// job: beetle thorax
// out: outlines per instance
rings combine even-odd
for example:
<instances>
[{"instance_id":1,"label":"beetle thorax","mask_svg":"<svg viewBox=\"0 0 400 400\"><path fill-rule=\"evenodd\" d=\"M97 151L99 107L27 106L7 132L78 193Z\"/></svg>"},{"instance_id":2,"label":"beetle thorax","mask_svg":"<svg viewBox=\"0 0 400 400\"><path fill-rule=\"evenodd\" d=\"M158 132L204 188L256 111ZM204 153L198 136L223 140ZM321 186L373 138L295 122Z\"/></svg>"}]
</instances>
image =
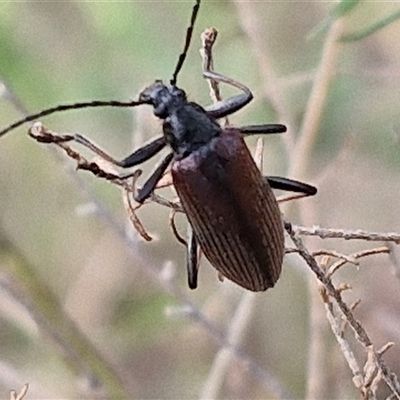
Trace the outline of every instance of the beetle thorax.
<instances>
[{"instance_id":1,"label":"beetle thorax","mask_svg":"<svg viewBox=\"0 0 400 400\"><path fill-rule=\"evenodd\" d=\"M154 107L154 114L164 120L163 127L163 131L167 142L173 150L177 159L185 157L191 153L208 144L214 136L218 136L221 132L221 128L217 121L209 116L203 108L198 104L187 101L186 93L181 89L173 85L164 85L162 81L157 80L154 84L143 90L139 96L139 100L145 103L150 104Z\"/></svg>"},{"instance_id":2,"label":"beetle thorax","mask_svg":"<svg viewBox=\"0 0 400 400\"><path fill-rule=\"evenodd\" d=\"M173 110L165 119L163 125L163 129L166 140L173 150L177 159L183 158L204 146L209 144L213 137L219 136L221 132L221 127L217 122L206 114L205 110L195 103L187 103Z\"/></svg>"}]
</instances>

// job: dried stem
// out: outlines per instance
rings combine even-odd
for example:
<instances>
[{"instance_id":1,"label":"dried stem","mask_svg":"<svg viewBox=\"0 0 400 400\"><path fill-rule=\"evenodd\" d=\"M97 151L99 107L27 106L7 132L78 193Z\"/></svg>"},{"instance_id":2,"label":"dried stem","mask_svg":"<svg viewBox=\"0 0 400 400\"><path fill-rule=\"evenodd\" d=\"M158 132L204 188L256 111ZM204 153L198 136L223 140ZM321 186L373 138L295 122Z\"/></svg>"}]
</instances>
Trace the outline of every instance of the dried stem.
<instances>
[{"instance_id":1,"label":"dried stem","mask_svg":"<svg viewBox=\"0 0 400 400\"><path fill-rule=\"evenodd\" d=\"M364 257L371 256L371 255L385 253L389 255L390 251L388 247L379 247L381 248L376 248L372 249L364 250L350 255L349 258L357 260ZM327 276L330 277L340 268L348 262L349 261L345 259L336 262L330 266L327 272Z\"/></svg>"},{"instance_id":2,"label":"dried stem","mask_svg":"<svg viewBox=\"0 0 400 400\"><path fill-rule=\"evenodd\" d=\"M22 400L25 396L28 390L29 386L28 384L24 384L18 393L14 390L13 389L10 393L10 400Z\"/></svg>"},{"instance_id":3,"label":"dried stem","mask_svg":"<svg viewBox=\"0 0 400 400\"><path fill-rule=\"evenodd\" d=\"M383 233L371 232L360 230L332 229L334 228L322 228L318 226L308 227L292 225L292 231L299 235L312 236L317 236L323 239L334 238L338 238L348 240L380 241L390 242L394 242L396 244L400 244L400 234L395 232Z\"/></svg>"},{"instance_id":4,"label":"dried stem","mask_svg":"<svg viewBox=\"0 0 400 400\"><path fill-rule=\"evenodd\" d=\"M314 258L308 251L299 237L291 231L289 233L301 256L306 262L323 286L326 293L325 297L329 296L333 298L338 308L341 312L346 321L353 331L356 338L364 347L368 351L372 351L375 358L377 367L382 375L383 379L397 398L400 399L400 388L396 376L392 373L383 360L382 355L373 350L373 344L366 331L358 320L354 316L351 310L343 300L341 295L341 291L336 289L329 278L319 266L317 262ZM342 334L337 329L336 320L331 322L332 313L328 309L329 313L328 320L331 324L332 330L341 346L344 346ZM348 345L346 343L346 350L345 357L348 362L350 367L357 377L359 377L359 369L354 363L353 358L347 349ZM326 297L325 303L329 300Z\"/></svg>"}]
</instances>

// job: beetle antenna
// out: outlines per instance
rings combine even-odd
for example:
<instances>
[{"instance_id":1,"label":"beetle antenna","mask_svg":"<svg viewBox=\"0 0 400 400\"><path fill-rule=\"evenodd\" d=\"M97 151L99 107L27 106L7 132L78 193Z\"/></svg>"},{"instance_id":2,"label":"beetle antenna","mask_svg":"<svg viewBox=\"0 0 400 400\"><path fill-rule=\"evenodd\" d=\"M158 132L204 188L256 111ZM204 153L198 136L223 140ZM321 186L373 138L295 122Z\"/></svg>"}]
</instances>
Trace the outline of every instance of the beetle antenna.
<instances>
[{"instance_id":1,"label":"beetle antenna","mask_svg":"<svg viewBox=\"0 0 400 400\"><path fill-rule=\"evenodd\" d=\"M186 58L187 52L189 48L191 40L195 22L197 17L198 11L200 6L201 0L196 0L196 4L193 7L190 23L189 27L187 28L186 35L185 43L183 51L179 56L177 64L171 80L170 79L170 83L173 87L174 86L176 85L178 73L179 73L181 69Z\"/></svg>"},{"instance_id":2,"label":"beetle antenna","mask_svg":"<svg viewBox=\"0 0 400 400\"><path fill-rule=\"evenodd\" d=\"M29 115L22 119L12 124L0 131L0 137L24 124L38 119L39 118L55 113L75 109L89 108L100 107L134 107L143 104L143 102L139 101L120 102L120 101L96 101L78 103L70 104L65 104L46 109L34 114Z\"/></svg>"}]
</instances>

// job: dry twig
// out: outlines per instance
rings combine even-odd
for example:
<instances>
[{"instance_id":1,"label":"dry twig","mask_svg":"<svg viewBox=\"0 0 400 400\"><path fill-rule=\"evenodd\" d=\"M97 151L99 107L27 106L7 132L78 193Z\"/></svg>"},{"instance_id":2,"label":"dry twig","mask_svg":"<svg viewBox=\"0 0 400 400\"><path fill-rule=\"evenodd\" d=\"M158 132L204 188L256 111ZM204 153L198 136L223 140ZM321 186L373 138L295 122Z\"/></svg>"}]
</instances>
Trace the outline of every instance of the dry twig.
<instances>
[{"instance_id":1,"label":"dry twig","mask_svg":"<svg viewBox=\"0 0 400 400\"><path fill-rule=\"evenodd\" d=\"M371 232L360 230L335 229L331 228L322 228L318 226L307 227L292 225L292 230L300 235L313 236L317 236L323 239L332 238L338 238L348 240L380 241L393 242L400 245L400 234L395 232L383 233Z\"/></svg>"},{"instance_id":2,"label":"dry twig","mask_svg":"<svg viewBox=\"0 0 400 400\"><path fill-rule=\"evenodd\" d=\"M333 298L338 308L341 312L347 323L352 329L358 341L363 345L367 352L372 352L375 360L375 363L381 374L383 379L396 397L400 400L400 387L397 378L391 371L384 361L381 354L374 350L373 344L366 331L359 321L354 316L351 310L343 300L340 291L335 288L330 279L319 266L316 260L309 252L304 245L301 239L294 232L289 233L301 256L306 262L318 279L322 284L324 288L323 295L324 303L329 304L328 296ZM337 325L336 319L332 315L331 306L328 307L328 321L330 322L332 330L341 347L345 357L356 379L355 383L357 388L360 390L365 398L371 393L365 388L365 379L361 378L361 374L358 366L349 348L347 343L344 343L342 334Z\"/></svg>"},{"instance_id":3,"label":"dry twig","mask_svg":"<svg viewBox=\"0 0 400 400\"><path fill-rule=\"evenodd\" d=\"M22 400L25 396L28 390L29 386L29 384L25 384L20 390L18 393L14 390L10 391L10 400Z\"/></svg>"}]
</instances>

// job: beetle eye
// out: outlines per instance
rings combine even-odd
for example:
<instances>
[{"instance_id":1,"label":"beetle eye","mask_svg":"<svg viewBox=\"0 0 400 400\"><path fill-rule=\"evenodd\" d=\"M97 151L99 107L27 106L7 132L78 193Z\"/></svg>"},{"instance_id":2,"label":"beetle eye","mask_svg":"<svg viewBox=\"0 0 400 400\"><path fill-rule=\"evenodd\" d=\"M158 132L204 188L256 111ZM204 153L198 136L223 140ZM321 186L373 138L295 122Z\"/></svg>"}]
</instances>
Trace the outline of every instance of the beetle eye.
<instances>
[{"instance_id":1,"label":"beetle eye","mask_svg":"<svg viewBox=\"0 0 400 400\"><path fill-rule=\"evenodd\" d=\"M171 95L175 100L179 100L186 99L186 94L183 90L178 88L175 86L170 86L169 89L169 91Z\"/></svg>"},{"instance_id":2,"label":"beetle eye","mask_svg":"<svg viewBox=\"0 0 400 400\"><path fill-rule=\"evenodd\" d=\"M160 102L154 109L154 114L158 117L162 119L166 118L168 115L168 109L165 102Z\"/></svg>"},{"instance_id":3,"label":"beetle eye","mask_svg":"<svg viewBox=\"0 0 400 400\"><path fill-rule=\"evenodd\" d=\"M172 131L172 126L169 120L167 118L165 121L164 119L163 126L163 130L165 134L170 134Z\"/></svg>"}]
</instances>

